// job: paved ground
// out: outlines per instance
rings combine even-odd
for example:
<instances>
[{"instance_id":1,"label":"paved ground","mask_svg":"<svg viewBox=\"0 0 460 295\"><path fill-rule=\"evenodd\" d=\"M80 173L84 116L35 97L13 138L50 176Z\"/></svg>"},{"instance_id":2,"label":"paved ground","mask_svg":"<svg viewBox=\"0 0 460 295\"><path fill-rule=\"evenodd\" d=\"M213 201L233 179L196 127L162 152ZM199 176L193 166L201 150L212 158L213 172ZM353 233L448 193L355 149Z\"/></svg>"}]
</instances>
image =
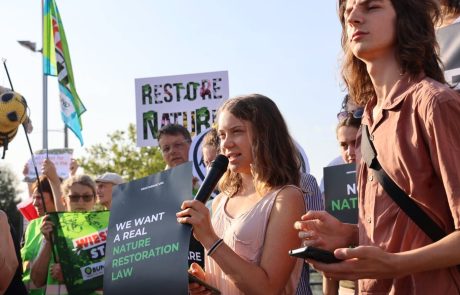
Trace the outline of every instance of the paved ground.
<instances>
[{"instance_id":1,"label":"paved ground","mask_svg":"<svg viewBox=\"0 0 460 295\"><path fill-rule=\"evenodd\" d=\"M322 293L322 277L318 272L314 271L313 270L310 274L310 284L312 291L314 295L321 295Z\"/></svg>"}]
</instances>

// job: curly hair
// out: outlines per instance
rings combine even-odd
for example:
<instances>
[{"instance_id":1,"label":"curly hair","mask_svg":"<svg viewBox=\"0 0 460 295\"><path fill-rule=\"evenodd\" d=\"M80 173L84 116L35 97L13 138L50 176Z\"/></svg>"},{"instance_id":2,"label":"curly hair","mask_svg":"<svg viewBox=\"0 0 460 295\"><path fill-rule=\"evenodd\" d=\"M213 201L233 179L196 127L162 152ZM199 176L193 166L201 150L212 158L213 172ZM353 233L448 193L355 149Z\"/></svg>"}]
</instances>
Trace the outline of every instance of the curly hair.
<instances>
[{"instance_id":1,"label":"curly hair","mask_svg":"<svg viewBox=\"0 0 460 295\"><path fill-rule=\"evenodd\" d=\"M237 118L249 122L250 124L253 136L252 141L252 153L253 157L252 172L256 189L259 194L273 188L288 184L298 185L300 174L300 158L293 141L289 133L288 128L276 104L269 98L259 94L251 94L249 95L239 96L228 100L222 105L218 112L218 118L222 112L227 111ZM237 173L227 170L219 184L220 190L226 192L231 196L238 192L242 184L241 176Z\"/></svg>"},{"instance_id":2,"label":"curly hair","mask_svg":"<svg viewBox=\"0 0 460 295\"><path fill-rule=\"evenodd\" d=\"M440 10L438 5L433 0L390 0L396 12L396 58L403 74L408 74L412 78L416 78L419 74L423 72L429 77L442 83L445 83L444 74L440 66L441 63L438 54L439 49L436 39L434 25L440 18ZM342 64L342 77L346 85L351 96L358 105L364 105L373 97L375 97L375 91L371 80L364 62L354 56L349 44L346 29L346 21L344 15L347 0L339 0L339 16L342 26L342 46L344 53Z\"/></svg>"}]
</instances>

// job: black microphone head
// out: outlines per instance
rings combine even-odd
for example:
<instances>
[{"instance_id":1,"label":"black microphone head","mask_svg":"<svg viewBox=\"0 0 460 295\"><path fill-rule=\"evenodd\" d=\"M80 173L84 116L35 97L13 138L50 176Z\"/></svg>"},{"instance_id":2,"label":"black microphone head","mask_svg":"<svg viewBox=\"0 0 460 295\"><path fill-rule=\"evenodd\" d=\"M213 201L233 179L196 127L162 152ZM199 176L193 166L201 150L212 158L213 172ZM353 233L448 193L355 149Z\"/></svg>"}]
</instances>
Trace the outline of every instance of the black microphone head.
<instances>
[{"instance_id":1,"label":"black microphone head","mask_svg":"<svg viewBox=\"0 0 460 295\"><path fill-rule=\"evenodd\" d=\"M227 170L229 160L226 156L222 155L218 155L215 159L211 164L211 168L206 176L197 193L194 199L203 202L201 203L206 203L218 182L219 180Z\"/></svg>"},{"instance_id":2,"label":"black microphone head","mask_svg":"<svg viewBox=\"0 0 460 295\"><path fill-rule=\"evenodd\" d=\"M225 172L227 169L229 161L227 157L224 155L220 154L212 161L211 165L211 169L215 167L216 168Z\"/></svg>"}]
</instances>

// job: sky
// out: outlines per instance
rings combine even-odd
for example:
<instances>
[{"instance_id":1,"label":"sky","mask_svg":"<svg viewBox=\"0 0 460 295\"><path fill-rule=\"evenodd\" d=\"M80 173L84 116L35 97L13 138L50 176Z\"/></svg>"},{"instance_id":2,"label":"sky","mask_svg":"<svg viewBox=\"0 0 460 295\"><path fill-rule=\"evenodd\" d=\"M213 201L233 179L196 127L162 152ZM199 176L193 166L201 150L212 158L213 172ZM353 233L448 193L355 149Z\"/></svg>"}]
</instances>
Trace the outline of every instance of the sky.
<instances>
[{"instance_id":1,"label":"sky","mask_svg":"<svg viewBox=\"0 0 460 295\"><path fill-rule=\"evenodd\" d=\"M85 155L85 149L95 144L107 142L107 135L117 130L125 130L136 119L134 81L140 78L219 71L228 71L230 96L253 93L266 95L276 102L286 121L292 136L304 148L309 160L311 172L320 182L323 167L340 153L335 137L336 115L339 110L344 92L339 73L341 52L340 43L341 28L336 11L336 1L274 0L231 1L139 0L128 1L114 0L56 0L64 26L70 52L77 92L88 111L82 115L84 147L81 147L76 137L69 131L69 147L74 149L74 157ZM42 65L41 54L30 51L20 46L16 40L29 40L37 43L37 48L41 49L41 1L21 0L10 1L0 0L2 36L0 46L0 57L5 58L15 91L21 93L27 100L35 130L29 135L33 151L42 149L43 116ZM48 81L48 148L60 148L64 146L63 124L60 117L58 83L52 76ZM21 179L23 165L30 157L25 135L22 127L10 145L5 159L0 161L0 165L8 165ZM0 69L0 85L9 87L6 73Z\"/></svg>"}]
</instances>

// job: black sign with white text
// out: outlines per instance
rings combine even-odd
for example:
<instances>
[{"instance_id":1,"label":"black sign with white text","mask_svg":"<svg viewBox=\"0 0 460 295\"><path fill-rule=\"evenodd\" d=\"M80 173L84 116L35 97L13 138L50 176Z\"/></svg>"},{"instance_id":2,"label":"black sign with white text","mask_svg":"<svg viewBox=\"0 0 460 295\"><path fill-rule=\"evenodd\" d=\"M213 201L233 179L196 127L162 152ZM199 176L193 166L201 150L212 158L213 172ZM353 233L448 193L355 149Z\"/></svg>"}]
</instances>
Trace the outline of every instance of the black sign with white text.
<instances>
[{"instance_id":1,"label":"black sign with white text","mask_svg":"<svg viewBox=\"0 0 460 295\"><path fill-rule=\"evenodd\" d=\"M324 169L324 177L325 197L326 211L337 218L342 222L356 224L358 220L358 198L356 182L356 164L352 163L353 164L348 164L326 167Z\"/></svg>"},{"instance_id":2,"label":"black sign with white text","mask_svg":"<svg viewBox=\"0 0 460 295\"><path fill-rule=\"evenodd\" d=\"M106 254L104 280L104 294L188 294L188 277L187 273L191 227L177 223L176 213L180 210L181 203L187 199L192 199L192 164L189 162L157 174L116 186L113 193L113 198L106 245Z\"/></svg>"}]
</instances>

